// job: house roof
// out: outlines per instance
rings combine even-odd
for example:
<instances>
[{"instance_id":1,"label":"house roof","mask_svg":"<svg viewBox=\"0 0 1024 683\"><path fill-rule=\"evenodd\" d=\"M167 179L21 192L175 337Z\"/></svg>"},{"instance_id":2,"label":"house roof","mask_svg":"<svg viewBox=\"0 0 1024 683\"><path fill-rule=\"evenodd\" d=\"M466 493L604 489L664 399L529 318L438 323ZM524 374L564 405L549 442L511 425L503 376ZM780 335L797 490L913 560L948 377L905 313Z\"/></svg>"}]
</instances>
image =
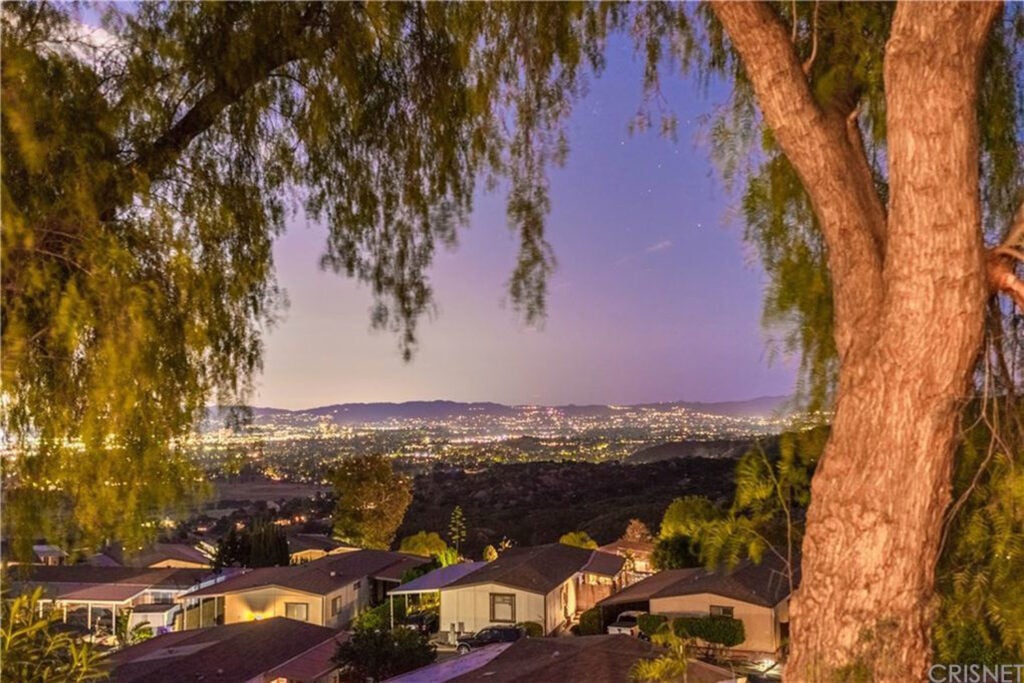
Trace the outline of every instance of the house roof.
<instances>
[{"instance_id":1,"label":"house roof","mask_svg":"<svg viewBox=\"0 0 1024 683\"><path fill-rule=\"evenodd\" d=\"M447 566L434 570L398 587L388 591L388 595L405 595L439 591L442 588L485 566L487 562L465 562Z\"/></svg>"},{"instance_id":2,"label":"house roof","mask_svg":"<svg viewBox=\"0 0 1024 683\"><path fill-rule=\"evenodd\" d=\"M522 681L559 683L570 680L586 681L590 683L618 683L629 679L629 671L638 660L656 656L656 651L650 643L624 635L599 635L568 638L528 638L519 640L477 669L451 679L458 682L485 681L490 683Z\"/></svg>"},{"instance_id":3,"label":"house roof","mask_svg":"<svg viewBox=\"0 0 1024 683\"><path fill-rule=\"evenodd\" d=\"M308 623L282 617L171 633L153 638L114 653L109 658L113 681L120 683L172 683L180 681L245 681L289 667L297 671L301 669L319 669L316 675L322 675L333 668L324 658L346 636L340 632Z\"/></svg>"},{"instance_id":4,"label":"house roof","mask_svg":"<svg viewBox=\"0 0 1024 683\"><path fill-rule=\"evenodd\" d=\"M361 550L348 553L327 556L304 564L276 567L258 568L215 585L190 593L188 597L220 595L274 585L314 594L325 595L366 576L384 580L398 581L403 573L409 569L428 563L430 559L377 550Z\"/></svg>"},{"instance_id":5,"label":"house roof","mask_svg":"<svg viewBox=\"0 0 1024 683\"><path fill-rule=\"evenodd\" d=\"M52 557L60 558L67 557L67 554L58 546L47 544L38 544L32 546L34 554L41 559Z\"/></svg>"},{"instance_id":6,"label":"house roof","mask_svg":"<svg viewBox=\"0 0 1024 683\"><path fill-rule=\"evenodd\" d=\"M621 572L625 564L625 558L617 555L599 551L592 552L590 559L583 569L584 572L601 575L614 577Z\"/></svg>"},{"instance_id":7,"label":"house roof","mask_svg":"<svg viewBox=\"0 0 1024 683\"><path fill-rule=\"evenodd\" d=\"M328 536L321 534L300 533L288 536L287 540L289 553L294 553L312 550L321 550L328 552L341 548L351 548L356 549L356 547L346 543L334 540Z\"/></svg>"},{"instance_id":8,"label":"house roof","mask_svg":"<svg viewBox=\"0 0 1024 683\"><path fill-rule=\"evenodd\" d=\"M495 583L542 594L546 594L589 565L595 568L588 570L597 573L607 572L615 561L621 570L622 558L612 556L595 558L594 556L608 555L600 552L556 543L538 546L514 548L505 551L485 566L449 584L448 588L489 583Z\"/></svg>"},{"instance_id":9,"label":"house roof","mask_svg":"<svg viewBox=\"0 0 1024 683\"><path fill-rule=\"evenodd\" d=\"M141 567L148 567L163 561L174 560L199 564L207 566L211 564L210 559L194 547L187 544L157 543L130 558L125 564L130 566Z\"/></svg>"},{"instance_id":10,"label":"house roof","mask_svg":"<svg viewBox=\"0 0 1024 683\"><path fill-rule=\"evenodd\" d=\"M339 666L332 661L337 652L339 642L335 639L325 641L269 672L267 676L267 680L285 679L289 681L315 681L326 675Z\"/></svg>"},{"instance_id":11,"label":"house roof","mask_svg":"<svg viewBox=\"0 0 1024 683\"><path fill-rule=\"evenodd\" d=\"M453 680L459 676L476 670L485 665L511 646L514 643L500 643L472 649L469 653L453 657L444 658L435 663L400 675L392 678L386 679L386 683L443 683Z\"/></svg>"},{"instance_id":12,"label":"house roof","mask_svg":"<svg viewBox=\"0 0 1024 683\"><path fill-rule=\"evenodd\" d=\"M21 591L37 586L43 587L48 598L66 600L122 602L148 589L176 591L189 589L211 576L211 570L201 569L169 568L160 569L125 567L106 567L78 564L61 566L20 566L11 579L16 591Z\"/></svg>"},{"instance_id":13,"label":"house roof","mask_svg":"<svg viewBox=\"0 0 1024 683\"><path fill-rule=\"evenodd\" d=\"M600 547L601 551L614 554L620 554L625 552L629 552L635 554L649 554L653 553L655 543L651 542L637 541L622 539L613 542Z\"/></svg>"},{"instance_id":14,"label":"house roof","mask_svg":"<svg viewBox=\"0 0 1024 683\"><path fill-rule=\"evenodd\" d=\"M766 556L759 565L746 560L731 571L719 571L709 572L702 568L683 569L662 571L603 600L598 604L607 605L640 602L661 598L708 593L752 604L773 607L789 595L789 583L782 562L772 556ZM794 580L799 582L799 573Z\"/></svg>"}]
</instances>

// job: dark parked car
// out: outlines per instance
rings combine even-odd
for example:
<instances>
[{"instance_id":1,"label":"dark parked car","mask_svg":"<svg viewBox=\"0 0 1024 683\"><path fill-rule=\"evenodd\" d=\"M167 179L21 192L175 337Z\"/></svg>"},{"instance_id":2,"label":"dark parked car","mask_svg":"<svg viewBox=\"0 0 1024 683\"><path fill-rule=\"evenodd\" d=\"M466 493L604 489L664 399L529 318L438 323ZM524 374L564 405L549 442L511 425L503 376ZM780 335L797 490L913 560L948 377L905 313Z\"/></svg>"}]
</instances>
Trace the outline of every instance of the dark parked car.
<instances>
[{"instance_id":1,"label":"dark parked car","mask_svg":"<svg viewBox=\"0 0 1024 683\"><path fill-rule=\"evenodd\" d=\"M471 636L460 638L457 642L457 653L465 654L476 648L499 643L513 642L522 638L524 634L521 628L513 626L491 626L480 630Z\"/></svg>"},{"instance_id":2,"label":"dark parked car","mask_svg":"<svg viewBox=\"0 0 1024 683\"><path fill-rule=\"evenodd\" d=\"M405 619L402 627L429 634L436 633L439 628L439 623L438 614L433 611L426 610L408 615Z\"/></svg>"}]
</instances>

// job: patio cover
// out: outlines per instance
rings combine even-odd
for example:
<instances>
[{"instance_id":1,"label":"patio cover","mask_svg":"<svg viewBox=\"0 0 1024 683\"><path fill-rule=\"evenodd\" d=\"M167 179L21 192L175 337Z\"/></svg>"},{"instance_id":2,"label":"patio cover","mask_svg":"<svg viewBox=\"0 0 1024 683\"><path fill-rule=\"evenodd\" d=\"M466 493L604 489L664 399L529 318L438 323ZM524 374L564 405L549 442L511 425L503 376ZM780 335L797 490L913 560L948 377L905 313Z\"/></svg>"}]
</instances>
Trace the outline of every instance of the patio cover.
<instances>
[{"instance_id":1,"label":"patio cover","mask_svg":"<svg viewBox=\"0 0 1024 683\"><path fill-rule=\"evenodd\" d=\"M436 592L456 581L488 564L486 561L460 563L437 569L388 591L388 596L418 594Z\"/></svg>"}]
</instances>

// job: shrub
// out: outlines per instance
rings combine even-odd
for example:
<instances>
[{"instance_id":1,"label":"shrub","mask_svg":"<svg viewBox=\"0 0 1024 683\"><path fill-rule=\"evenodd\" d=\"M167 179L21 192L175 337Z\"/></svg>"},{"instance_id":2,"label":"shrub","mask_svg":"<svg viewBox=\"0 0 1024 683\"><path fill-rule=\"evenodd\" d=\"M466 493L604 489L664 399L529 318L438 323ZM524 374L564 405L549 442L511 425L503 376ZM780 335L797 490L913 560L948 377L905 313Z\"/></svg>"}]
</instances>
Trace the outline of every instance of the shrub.
<instances>
[{"instance_id":1,"label":"shrub","mask_svg":"<svg viewBox=\"0 0 1024 683\"><path fill-rule=\"evenodd\" d=\"M354 678L360 680L371 679L375 681L386 679L433 663L436 658L436 647L430 643L427 634L412 630L399 628L393 631L381 630L356 630L347 641L339 645L334 661Z\"/></svg>"},{"instance_id":2,"label":"shrub","mask_svg":"<svg viewBox=\"0 0 1024 683\"><path fill-rule=\"evenodd\" d=\"M707 616L703 617L679 617L672 621L672 630L679 637L697 638L711 644L732 647L741 644L745 639L745 629L742 621L734 618L722 616Z\"/></svg>"},{"instance_id":3,"label":"shrub","mask_svg":"<svg viewBox=\"0 0 1024 683\"><path fill-rule=\"evenodd\" d=\"M545 635L542 625L536 622L530 621L521 622L516 626L522 629L527 637L542 637Z\"/></svg>"},{"instance_id":4,"label":"shrub","mask_svg":"<svg viewBox=\"0 0 1024 683\"><path fill-rule=\"evenodd\" d=\"M659 630L667 621L667 617L662 615L650 614L644 614L639 616L638 621L639 630L646 636L651 636Z\"/></svg>"},{"instance_id":5,"label":"shrub","mask_svg":"<svg viewBox=\"0 0 1024 683\"><path fill-rule=\"evenodd\" d=\"M596 549L599 547L597 542L584 531L576 531L564 534L559 538L559 543L566 545L588 549Z\"/></svg>"},{"instance_id":6,"label":"shrub","mask_svg":"<svg viewBox=\"0 0 1024 683\"><path fill-rule=\"evenodd\" d=\"M391 626L391 607L388 600L359 614L353 621L353 628L364 630L389 630ZM394 617L396 626L402 622L406 615L405 602L396 600L394 606Z\"/></svg>"},{"instance_id":7,"label":"shrub","mask_svg":"<svg viewBox=\"0 0 1024 683\"><path fill-rule=\"evenodd\" d=\"M580 616L579 625L579 635L600 635L603 631L603 622L601 612L599 608L593 608L583 612Z\"/></svg>"}]
</instances>

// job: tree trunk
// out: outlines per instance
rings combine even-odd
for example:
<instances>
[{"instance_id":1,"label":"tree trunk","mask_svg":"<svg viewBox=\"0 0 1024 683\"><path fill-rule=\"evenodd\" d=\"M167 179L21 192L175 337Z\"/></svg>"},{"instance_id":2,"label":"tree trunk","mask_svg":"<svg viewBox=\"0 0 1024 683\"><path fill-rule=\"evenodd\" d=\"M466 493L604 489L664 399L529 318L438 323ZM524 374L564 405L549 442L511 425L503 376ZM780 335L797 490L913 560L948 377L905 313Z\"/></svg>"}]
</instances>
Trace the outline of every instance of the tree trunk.
<instances>
[{"instance_id":1,"label":"tree trunk","mask_svg":"<svg viewBox=\"0 0 1024 683\"><path fill-rule=\"evenodd\" d=\"M802 582L793 599L791 657L786 668L786 681L870 680L897 681L926 680L934 602L934 580L944 513L949 501L957 418L981 344L986 287L979 192L976 109L979 66L987 34L1000 6L989 3L902 3L897 7L885 58L890 199L888 214L878 212L865 174L856 119L837 120L814 101L784 26L765 3L717 3L713 7L741 56L767 121L810 195L828 246L836 307L836 335L841 367L831 438L815 474L803 551Z\"/></svg>"}]
</instances>

